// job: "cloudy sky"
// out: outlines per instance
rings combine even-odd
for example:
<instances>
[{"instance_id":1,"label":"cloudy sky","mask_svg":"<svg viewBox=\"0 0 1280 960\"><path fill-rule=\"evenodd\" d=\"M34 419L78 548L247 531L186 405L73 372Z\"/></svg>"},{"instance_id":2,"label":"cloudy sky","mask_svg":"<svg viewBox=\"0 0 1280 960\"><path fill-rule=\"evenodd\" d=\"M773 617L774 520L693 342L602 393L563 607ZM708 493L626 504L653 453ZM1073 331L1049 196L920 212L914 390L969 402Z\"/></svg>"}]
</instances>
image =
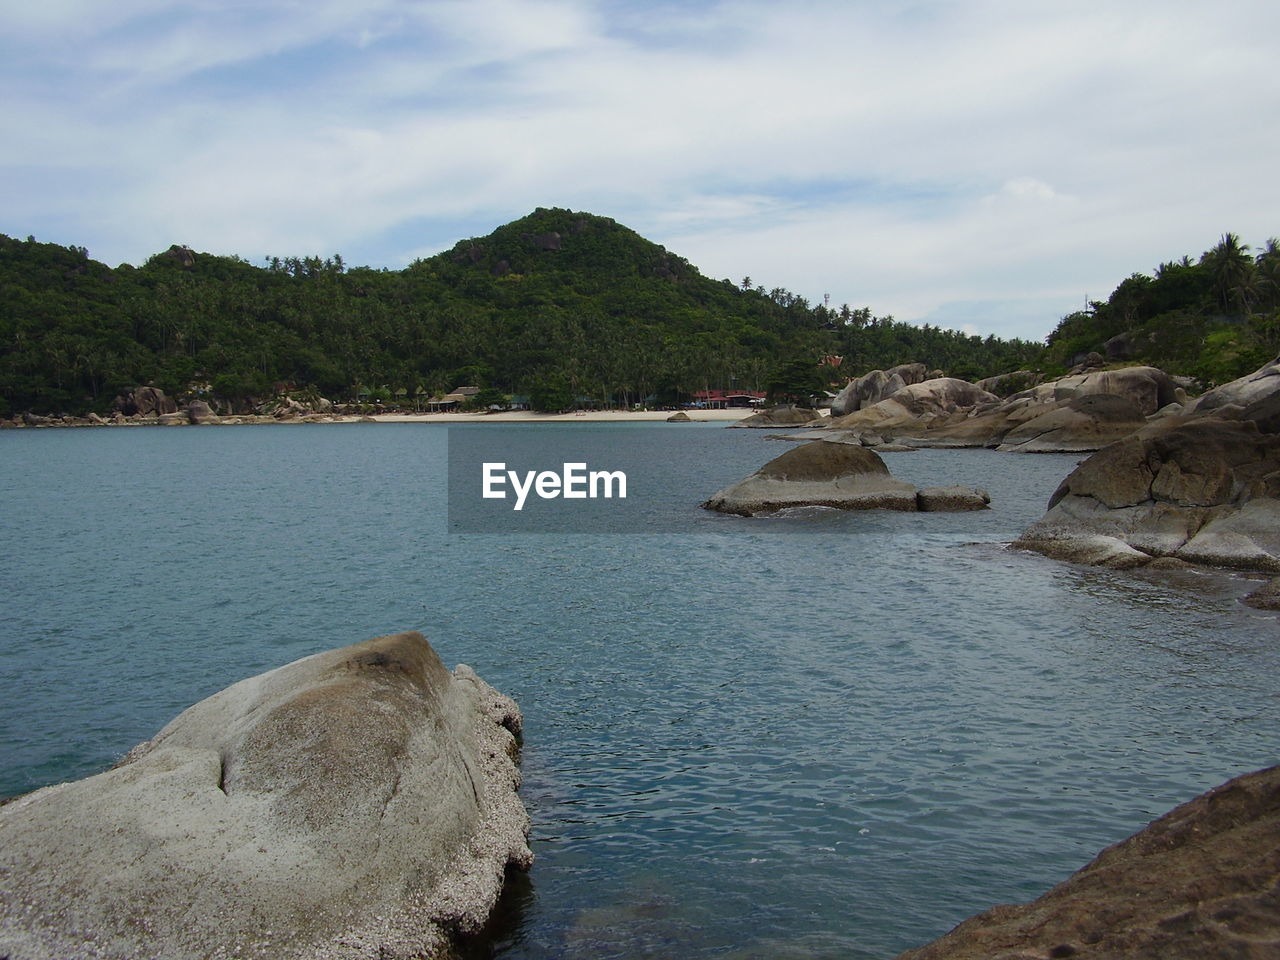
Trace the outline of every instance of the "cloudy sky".
<instances>
[{"instance_id":1,"label":"cloudy sky","mask_svg":"<svg viewBox=\"0 0 1280 960\"><path fill-rule=\"evenodd\" d=\"M709 277L752 280L914 321L1038 339L1087 297L1103 297L1127 274L1206 249L1227 229L1256 246L1280 232L1280 6L1272 2L990 2L477 0L0 0L0 233L86 247L97 260L138 263L175 242L260 263L263 257L339 253L350 263L396 268L547 205L610 216L693 261Z\"/></svg>"}]
</instances>

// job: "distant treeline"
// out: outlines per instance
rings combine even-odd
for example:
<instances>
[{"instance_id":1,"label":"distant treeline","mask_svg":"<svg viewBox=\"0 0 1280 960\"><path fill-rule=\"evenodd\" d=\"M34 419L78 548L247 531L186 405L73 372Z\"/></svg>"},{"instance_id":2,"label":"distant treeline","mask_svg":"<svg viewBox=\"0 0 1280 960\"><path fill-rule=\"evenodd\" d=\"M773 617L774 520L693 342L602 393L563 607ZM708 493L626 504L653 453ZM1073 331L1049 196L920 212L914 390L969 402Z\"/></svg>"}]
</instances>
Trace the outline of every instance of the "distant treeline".
<instances>
[{"instance_id":1,"label":"distant treeline","mask_svg":"<svg viewBox=\"0 0 1280 960\"><path fill-rule=\"evenodd\" d=\"M0 414L104 412L116 396L139 384L152 384L177 397L198 393L238 409L282 389L310 390L339 401L378 400L410 404L465 384L528 397L542 407L678 402L708 388L771 390L780 397L836 386L847 376L916 360L958 377L973 378L1068 361L1072 351L1097 349L1104 340L1133 326L1128 319L1114 321L1111 301L1066 319L1052 337L1048 359L1041 343L976 336L874 316L869 308L815 304L781 287L706 278L687 261L607 218L560 209L542 210L399 271L346 266L341 257L268 258L262 266L175 246L138 266L112 268L90 259L85 249L0 237ZM1248 296L1220 289L1217 269L1188 263L1177 270L1206 273L1203 301L1239 312L1266 304L1261 278ZM1256 325L1223 320L1242 337ZM845 358L838 367L818 363L831 355ZM1180 302L1176 309L1195 312L1201 307Z\"/></svg>"},{"instance_id":2,"label":"distant treeline","mask_svg":"<svg viewBox=\"0 0 1280 960\"><path fill-rule=\"evenodd\" d=\"M175 247L138 266L113 269L88 258L87 250L0 238L0 413L104 411L116 395L138 384L152 384L177 397L199 389L237 405L266 397L283 384L341 400L375 399L408 402L464 384L529 395L549 406L583 399L622 406L652 398L671 403L707 388L767 389L798 366L814 368L823 355L846 358L826 379L914 360L963 376L987 375L1036 363L1044 347L1031 342L988 339L872 316L870 309L815 305L784 289L705 278L686 261L609 219L558 209L542 210L399 271L349 267L340 258L268 259L263 266Z\"/></svg>"}]
</instances>

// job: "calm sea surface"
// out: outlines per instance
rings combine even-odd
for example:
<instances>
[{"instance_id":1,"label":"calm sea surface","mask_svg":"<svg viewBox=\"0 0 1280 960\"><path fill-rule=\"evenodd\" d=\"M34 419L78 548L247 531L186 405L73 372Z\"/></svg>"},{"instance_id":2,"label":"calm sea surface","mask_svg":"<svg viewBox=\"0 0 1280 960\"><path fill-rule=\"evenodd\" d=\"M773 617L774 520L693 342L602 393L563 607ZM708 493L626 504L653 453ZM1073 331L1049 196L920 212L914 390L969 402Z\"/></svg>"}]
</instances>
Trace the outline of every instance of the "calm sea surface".
<instances>
[{"instance_id":1,"label":"calm sea surface","mask_svg":"<svg viewBox=\"0 0 1280 960\"><path fill-rule=\"evenodd\" d=\"M448 665L463 661L520 702L526 717L524 797L532 813L535 868L509 895L499 934L503 958L883 958L932 938L987 905L1030 899L1166 809L1235 774L1278 762L1280 651L1276 618L1241 606L1248 581L1195 574L1122 574L1073 567L1001 548L1034 518L1077 458L947 450L885 455L892 472L919 484L962 483L987 487L995 509L977 515L802 512L789 518L748 520L705 513L698 502L788 448L755 432L708 425L527 425L547 450L604 461L619 444L638 451L668 493L664 534L448 534L444 496L447 437L477 426L364 425L9 431L0 434L0 796L98 772L189 705L239 679L318 651L403 629L422 629Z\"/></svg>"}]
</instances>

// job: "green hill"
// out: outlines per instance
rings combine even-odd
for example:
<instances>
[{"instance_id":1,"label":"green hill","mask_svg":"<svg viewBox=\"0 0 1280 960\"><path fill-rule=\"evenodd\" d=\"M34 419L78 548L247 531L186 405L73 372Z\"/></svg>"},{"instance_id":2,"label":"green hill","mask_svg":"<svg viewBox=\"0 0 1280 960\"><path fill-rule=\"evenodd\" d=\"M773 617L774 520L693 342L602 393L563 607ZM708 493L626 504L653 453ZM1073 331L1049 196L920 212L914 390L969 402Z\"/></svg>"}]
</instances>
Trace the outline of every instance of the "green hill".
<instances>
[{"instance_id":1,"label":"green hill","mask_svg":"<svg viewBox=\"0 0 1280 960\"><path fill-rule=\"evenodd\" d=\"M1090 309L1066 316L1048 339L1047 365L1058 368L1069 366L1091 351L1115 361L1149 363L1173 373L1196 377L1207 385L1223 383L1257 369L1280 350L1280 243L1273 237L1254 257L1236 235L1229 233L1195 262L1189 257L1160 264L1153 275L1135 273L1120 283L1105 302L1091 302Z\"/></svg>"},{"instance_id":2,"label":"green hill","mask_svg":"<svg viewBox=\"0 0 1280 960\"><path fill-rule=\"evenodd\" d=\"M916 360L958 376L984 376L1036 364L1044 348L1038 344L979 337L872 316L871 309L814 305L788 290L707 278L684 259L610 219L562 209L541 210L398 271L346 266L340 257L272 258L263 266L176 246L141 265L112 269L89 258L85 249L0 237L0 414L105 411L118 393L148 382L179 398L201 387L225 405L243 407L285 385L338 399L422 397L465 383L560 401L586 396L601 404L626 405L650 397L674 402L702 389L734 386L762 390L801 369L814 371L812 387L821 387L817 360L831 354L845 357L844 365L825 374L830 384L870 369Z\"/></svg>"}]
</instances>

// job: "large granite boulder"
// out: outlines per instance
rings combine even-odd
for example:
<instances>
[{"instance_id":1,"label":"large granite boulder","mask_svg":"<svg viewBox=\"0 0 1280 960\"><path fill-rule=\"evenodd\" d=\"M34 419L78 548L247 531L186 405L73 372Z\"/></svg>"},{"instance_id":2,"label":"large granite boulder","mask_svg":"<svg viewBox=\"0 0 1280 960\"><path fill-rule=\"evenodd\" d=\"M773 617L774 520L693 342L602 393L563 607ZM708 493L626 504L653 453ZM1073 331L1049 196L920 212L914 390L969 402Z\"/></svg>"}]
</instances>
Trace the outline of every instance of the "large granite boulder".
<instances>
[{"instance_id":1,"label":"large granite boulder","mask_svg":"<svg viewBox=\"0 0 1280 960\"><path fill-rule=\"evenodd\" d=\"M1142 566L1155 558L1170 557L1190 563L1280 572L1280 435L1260 433L1255 422L1206 418L1183 421L1157 421L1088 458L1064 480L1050 500L1048 513L1024 532L1014 545L1073 562L1116 567Z\"/></svg>"},{"instance_id":2,"label":"large granite boulder","mask_svg":"<svg viewBox=\"0 0 1280 960\"><path fill-rule=\"evenodd\" d=\"M794 448L770 461L750 476L718 492L701 505L705 509L745 516L775 512L789 507L820 506L851 510L885 509L902 511L983 509L990 500L984 492L953 487L928 489L923 507L917 489L910 483L893 478L883 461L875 452L859 444L818 440Z\"/></svg>"},{"instance_id":3,"label":"large granite boulder","mask_svg":"<svg viewBox=\"0 0 1280 960\"><path fill-rule=\"evenodd\" d=\"M126 395L115 399L113 407L127 416L158 416L177 412L177 402L172 398L167 396L162 389L152 386L141 386L135 388Z\"/></svg>"},{"instance_id":4,"label":"large granite boulder","mask_svg":"<svg viewBox=\"0 0 1280 960\"><path fill-rule=\"evenodd\" d=\"M1185 409L1188 416L1236 417L1256 421L1265 432L1280 432L1280 356L1251 374L1208 391Z\"/></svg>"},{"instance_id":5,"label":"large granite boulder","mask_svg":"<svg viewBox=\"0 0 1280 960\"><path fill-rule=\"evenodd\" d=\"M11 960L238 957L322 960L447 957L456 933L479 929L493 906L508 865L529 866L528 818L516 794L518 709L462 665L451 674L419 633L402 633L322 653L235 684L185 711L111 770L81 781L41 789L0 807L0 955Z\"/></svg>"},{"instance_id":6,"label":"large granite boulder","mask_svg":"<svg viewBox=\"0 0 1280 960\"><path fill-rule=\"evenodd\" d=\"M997 450L1008 452L1075 452L1094 451L1131 434L1146 425L1146 419L1137 403L1126 397L1108 394L1084 394L1055 405L1049 410L1027 421L1012 426L1002 437Z\"/></svg>"},{"instance_id":7,"label":"large granite boulder","mask_svg":"<svg viewBox=\"0 0 1280 960\"><path fill-rule=\"evenodd\" d=\"M701 505L707 509L747 516L798 506L825 506L846 509L888 509L912 511L916 509L916 489L912 484L894 479L881 458L870 450L859 445L814 441L794 448L770 461L750 476L718 492Z\"/></svg>"},{"instance_id":8,"label":"large granite boulder","mask_svg":"<svg viewBox=\"0 0 1280 960\"><path fill-rule=\"evenodd\" d=\"M1034 958L1111 958L1129 960L1206 960L1210 958L1274 958L1280 953L1280 766L1236 778L1174 809L1131 837L1102 851L1096 859L1032 903L997 907L969 919L935 942L901 954L898 960L1030 960Z\"/></svg>"},{"instance_id":9,"label":"large granite boulder","mask_svg":"<svg viewBox=\"0 0 1280 960\"><path fill-rule=\"evenodd\" d=\"M764 410L731 424L730 427L761 428L771 428L811 426L824 419L820 412L812 409L790 406L780 406Z\"/></svg>"},{"instance_id":10,"label":"large granite boulder","mask_svg":"<svg viewBox=\"0 0 1280 960\"><path fill-rule=\"evenodd\" d=\"M905 434L914 436L935 426L961 418L978 405L998 402L998 398L967 381L954 378L940 377L904 386L885 399L843 416L833 416L830 426L837 429L873 431L883 435L901 436Z\"/></svg>"},{"instance_id":11,"label":"large granite boulder","mask_svg":"<svg viewBox=\"0 0 1280 960\"><path fill-rule=\"evenodd\" d=\"M190 423L198 425L219 423L220 419L214 412L207 402L198 399L190 402L186 410L186 416Z\"/></svg>"},{"instance_id":12,"label":"large granite boulder","mask_svg":"<svg viewBox=\"0 0 1280 960\"><path fill-rule=\"evenodd\" d=\"M929 373L924 363L910 363L896 366L886 370L875 370L849 381L833 400L831 406L831 416L836 417L843 416L876 403L891 396L904 387L930 379Z\"/></svg>"}]
</instances>

